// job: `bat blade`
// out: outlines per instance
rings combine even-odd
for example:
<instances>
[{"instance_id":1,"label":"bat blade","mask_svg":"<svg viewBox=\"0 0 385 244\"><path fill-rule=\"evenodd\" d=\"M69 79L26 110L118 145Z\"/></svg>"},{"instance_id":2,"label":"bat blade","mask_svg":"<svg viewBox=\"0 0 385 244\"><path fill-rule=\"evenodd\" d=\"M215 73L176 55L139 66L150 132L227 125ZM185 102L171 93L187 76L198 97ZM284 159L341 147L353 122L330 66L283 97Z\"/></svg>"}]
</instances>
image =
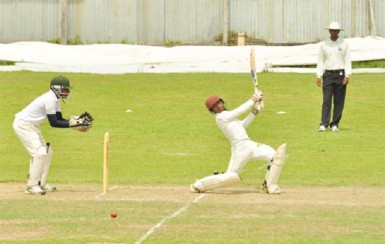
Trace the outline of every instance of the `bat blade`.
<instances>
[{"instance_id":1,"label":"bat blade","mask_svg":"<svg viewBox=\"0 0 385 244\"><path fill-rule=\"evenodd\" d=\"M259 87L257 74L255 64L255 51L254 47L252 47L250 53L250 72L251 74L252 80L254 87L254 92L257 93L259 92ZM256 105L257 110L259 111L262 109L263 105L263 101L259 102Z\"/></svg>"},{"instance_id":2,"label":"bat blade","mask_svg":"<svg viewBox=\"0 0 385 244\"><path fill-rule=\"evenodd\" d=\"M250 53L250 71L255 91L256 93L259 89L258 84L258 80L255 65L255 51L254 47L252 47Z\"/></svg>"}]
</instances>

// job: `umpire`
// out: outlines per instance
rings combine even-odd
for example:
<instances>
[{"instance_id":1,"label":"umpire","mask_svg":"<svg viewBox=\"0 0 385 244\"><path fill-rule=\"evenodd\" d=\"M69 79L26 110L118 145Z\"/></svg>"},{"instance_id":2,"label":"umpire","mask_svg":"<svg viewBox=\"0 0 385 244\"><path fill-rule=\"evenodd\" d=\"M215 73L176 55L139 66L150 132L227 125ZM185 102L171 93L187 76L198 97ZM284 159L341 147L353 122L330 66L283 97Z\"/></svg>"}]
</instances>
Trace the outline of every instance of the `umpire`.
<instances>
[{"instance_id":1,"label":"umpire","mask_svg":"<svg viewBox=\"0 0 385 244\"><path fill-rule=\"evenodd\" d=\"M323 97L321 121L318 132L325 132L330 125L331 131L335 132L339 132L339 123L341 119L344 106L347 85L349 82L349 77L352 73L350 51L347 41L339 37L340 30L342 30L338 22L331 22L328 28L330 38L323 42L320 48L317 65L316 74L317 76L316 83L320 88L322 83ZM332 120L330 121L331 117L332 99L334 107Z\"/></svg>"}]
</instances>

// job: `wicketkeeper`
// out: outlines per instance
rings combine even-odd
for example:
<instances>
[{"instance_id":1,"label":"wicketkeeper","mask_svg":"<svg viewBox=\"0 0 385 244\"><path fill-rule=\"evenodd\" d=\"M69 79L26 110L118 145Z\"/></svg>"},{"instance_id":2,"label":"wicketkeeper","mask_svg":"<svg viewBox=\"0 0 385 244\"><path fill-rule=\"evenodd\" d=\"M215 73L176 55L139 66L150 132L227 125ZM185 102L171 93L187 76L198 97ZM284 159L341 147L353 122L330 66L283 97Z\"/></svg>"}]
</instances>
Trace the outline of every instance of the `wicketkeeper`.
<instances>
[{"instance_id":1,"label":"wicketkeeper","mask_svg":"<svg viewBox=\"0 0 385 244\"><path fill-rule=\"evenodd\" d=\"M15 115L13 126L15 132L18 137L31 156L28 179L27 186L25 193L30 194L44 195L47 191L50 192L56 191L56 187L47 183L47 178L51 162L53 151L50 143L46 142L41 132L40 125L48 118L50 125L57 128L74 128L82 132L88 131L92 126L93 119L91 115L86 112L78 116L72 116L69 120L63 119L61 111L59 97L64 102L70 93L70 83L68 79L62 76L59 76L52 79L50 86L50 90L35 99L26 107Z\"/></svg>"},{"instance_id":2,"label":"wicketkeeper","mask_svg":"<svg viewBox=\"0 0 385 244\"><path fill-rule=\"evenodd\" d=\"M278 181L286 156L286 143L282 144L275 150L270 146L252 141L247 134L246 129L254 119L259 112L263 109L262 96L262 92L257 92L247 101L238 107L230 111L225 108L223 99L217 96L212 96L208 97L205 103L207 108L215 117L217 125L231 143L231 157L228 166L227 171L222 174L216 174L209 176L203 178L190 185L190 191L194 193L199 193L218 188L235 185L241 182L239 174L249 160L260 160L267 161L269 164L265 179L262 185L261 192L273 194L279 194L281 191L278 185ZM237 118L251 109L252 108L251 112L242 121Z\"/></svg>"}]
</instances>

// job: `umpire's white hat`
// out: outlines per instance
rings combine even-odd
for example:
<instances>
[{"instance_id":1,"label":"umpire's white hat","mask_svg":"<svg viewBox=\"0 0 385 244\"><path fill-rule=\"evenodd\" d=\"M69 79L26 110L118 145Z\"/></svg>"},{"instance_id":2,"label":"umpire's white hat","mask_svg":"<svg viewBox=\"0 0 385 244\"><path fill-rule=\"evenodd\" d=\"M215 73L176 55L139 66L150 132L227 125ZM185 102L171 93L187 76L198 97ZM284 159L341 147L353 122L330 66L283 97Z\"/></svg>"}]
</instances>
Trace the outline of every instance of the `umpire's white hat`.
<instances>
[{"instance_id":1,"label":"umpire's white hat","mask_svg":"<svg viewBox=\"0 0 385 244\"><path fill-rule=\"evenodd\" d=\"M342 29L341 29L339 23L337 22L332 22L328 25L330 26L324 29L333 30L344 30Z\"/></svg>"}]
</instances>

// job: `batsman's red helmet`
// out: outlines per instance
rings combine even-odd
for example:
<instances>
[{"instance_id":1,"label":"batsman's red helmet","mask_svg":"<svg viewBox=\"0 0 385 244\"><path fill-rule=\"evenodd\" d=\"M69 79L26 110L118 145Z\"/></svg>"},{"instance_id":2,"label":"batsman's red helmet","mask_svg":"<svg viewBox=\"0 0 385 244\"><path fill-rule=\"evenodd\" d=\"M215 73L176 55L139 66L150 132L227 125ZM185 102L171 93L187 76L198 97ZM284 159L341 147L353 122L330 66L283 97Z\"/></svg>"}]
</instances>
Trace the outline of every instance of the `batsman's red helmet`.
<instances>
[{"instance_id":1,"label":"batsman's red helmet","mask_svg":"<svg viewBox=\"0 0 385 244\"><path fill-rule=\"evenodd\" d=\"M215 95L213 96L209 96L206 100L205 104L208 110L209 108L209 110L219 101L223 101L219 96L215 96Z\"/></svg>"}]
</instances>

